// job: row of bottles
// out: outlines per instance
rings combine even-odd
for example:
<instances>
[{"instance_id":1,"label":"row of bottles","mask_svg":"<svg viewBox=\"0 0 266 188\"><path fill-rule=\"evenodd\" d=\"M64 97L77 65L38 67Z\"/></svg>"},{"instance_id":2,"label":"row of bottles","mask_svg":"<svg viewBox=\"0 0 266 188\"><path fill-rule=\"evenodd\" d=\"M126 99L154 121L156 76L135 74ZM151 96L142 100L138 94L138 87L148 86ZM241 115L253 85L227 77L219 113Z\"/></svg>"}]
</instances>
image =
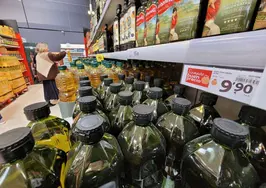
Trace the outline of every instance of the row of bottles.
<instances>
[{"instance_id":1,"label":"row of bottles","mask_svg":"<svg viewBox=\"0 0 266 188\"><path fill-rule=\"evenodd\" d=\"M50 115L50 110L47 103L38 103L30 105L24 108L24 113L30 122L26 128L15 129L0 135L0 171L1 187L60 187L161 187L257 187L266 181L265 177L266 167L264 142L265 134L262 127L266 124L265 111L249 106L244 105L239 113L239 120L234 121L222 118L214 107L218 97L212 94L203 92L200 97L199 104L192 106L190 101L184 98L185 86L175 85L172 90L168 82L160 78L151 79L150 75L144 75L144 81L141 80L141 71L137 73L132 71L141 68L136 66L136 69L120 69L125 72L118 73L119 82L115 82L112 78L105 74L101 74L98 87L92 87L92 81L87 74L76 78L70 71L74 83L78 78L78 86L75 87L76 103L73 114L74 121L71 127L65 120ZM96 64L100 67L107 68L104 66Z\"/></svg>"},{"instance_id":2,"label":"row of bottles","mask_svg":"<svg viewBox=\"0 0 266 188\"><path fill-rule=\"evenodd\" d=\"M265 2L262 0L235 1L237 0L228 1L222 0L207 0L189 1L181 0L177 1L159 0L124 0L124 4L118 4L116 10L116 16L113 25L113 39L108 41L105 45L109 52L114 50L117 51L125 50L130 48L139 47L185 40L209 36L227 34L262 29L266 28L265 15ZM113 48L108 47L112 41L113 41ZM104 32L103 37L107 31L110 33L107 28ZM110 35L106 35L111 39Z\"/></svg>"}]
</instances>

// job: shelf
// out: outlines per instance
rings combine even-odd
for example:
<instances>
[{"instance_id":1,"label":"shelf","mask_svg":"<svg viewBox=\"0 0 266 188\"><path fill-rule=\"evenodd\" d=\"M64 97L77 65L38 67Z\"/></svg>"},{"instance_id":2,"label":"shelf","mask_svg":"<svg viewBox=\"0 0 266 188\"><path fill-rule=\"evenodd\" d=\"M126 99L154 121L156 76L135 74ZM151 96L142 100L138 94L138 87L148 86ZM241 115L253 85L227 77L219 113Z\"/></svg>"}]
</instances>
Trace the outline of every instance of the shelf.
<instances>
[{"instance_id":1,"label":"shelf","mask_svg":"<svg viewBox=\"0 0 266 188\"><path fill-rule=\"evenodd\" d=\"M21 58L18 58L19 61L23 61L25 59Z\"/></svg>"},{"instance_id":2,"label":"shelf","mask_svg":"<svg viewBox=\"0 0 266 188\"><path fill-rule=\"evenodd\" d=\"M14 45L0 44L0 47L12 48L16 48L17 49L21 47Z\"/></svg>"},{"instance_id":3,"label":"shelf","mask_svg":"<svg viewBox=\"0 0 266 188\"><path fill-rule=\"evenodd\" d=\"M16 40L17 39L10 36L2 34L0 34L0 36L5 38L12 39Z\"/></svg>"},{"instance_id":4,"label":"shelf","mask_svg":"<svg viewBox=\"0 0 266 188\"><path fill-rule=\"evenodd\" d=\"M261 31L256 31L218 36L190 40L165 44L130 49L125 51L108 53L103 53L105 58L120 59L124 60L129 59L145 60L167 62L190 64L198 65L215 66L234 68L239 68L256 69L263 70L266 64L266 30L259 30Z\"/></svg>"},{"instance_id":5,"label":"shelf","mask_svg":"<svg viewBox=\"0 0 266 188\"><path fill-rule=\"evenodd\" d=\"M109 24L113 24L116 14L116 9L118 4L121 4L123 8L123 5L124 1L122 0L107 0L104 7L99 21L95 27L94 32L93 32L91 40L94 41L97 36L101 30L102 27L106 24L111 25Z\"/></svg>"}]
</instances>

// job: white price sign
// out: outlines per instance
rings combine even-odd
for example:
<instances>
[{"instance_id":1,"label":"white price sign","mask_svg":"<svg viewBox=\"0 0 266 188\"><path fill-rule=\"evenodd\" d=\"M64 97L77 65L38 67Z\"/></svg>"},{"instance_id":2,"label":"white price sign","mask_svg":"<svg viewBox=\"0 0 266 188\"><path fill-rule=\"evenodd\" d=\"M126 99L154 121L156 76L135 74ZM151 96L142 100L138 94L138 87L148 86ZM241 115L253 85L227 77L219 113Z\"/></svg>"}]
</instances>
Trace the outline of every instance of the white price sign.
<instances>
[{"instance_id":1,"label":"white price sign","mask_svg":"<svg viewBox=\"0 0 266 188\"><path fill-rule=\"evenodd\" d=\"M253 94L254 94L259 84L262 74L261 72L246 71L227 69L219 68L215 68L196 66L184 65L181 82L181 84L193 87L202 90L237 101L249 104L251 102Z\"/></svg>"}]
</instances>

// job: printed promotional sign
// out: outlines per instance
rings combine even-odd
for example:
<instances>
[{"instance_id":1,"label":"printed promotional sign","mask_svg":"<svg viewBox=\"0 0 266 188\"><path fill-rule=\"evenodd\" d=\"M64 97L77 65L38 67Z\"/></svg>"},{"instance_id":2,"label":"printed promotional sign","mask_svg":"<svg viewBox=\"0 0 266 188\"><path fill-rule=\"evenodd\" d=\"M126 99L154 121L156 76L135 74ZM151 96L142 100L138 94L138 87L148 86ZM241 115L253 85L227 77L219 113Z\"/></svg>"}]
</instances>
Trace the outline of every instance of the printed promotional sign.
<instances>
[{"instance_id":1,"label":"printed promotional sign","mask_svg":"<svg viewBox=\"0 0 266 188\"><path fill-rule=\"evenodd\" d=\"M219 68L215 68L196 66L184 65L181 81L181 84L196 88L202 90L237 101L249 104L250 103L255 92L260 82L262 74L261 72L246 71L227 69Z\"/></svg>"}]
</instances>

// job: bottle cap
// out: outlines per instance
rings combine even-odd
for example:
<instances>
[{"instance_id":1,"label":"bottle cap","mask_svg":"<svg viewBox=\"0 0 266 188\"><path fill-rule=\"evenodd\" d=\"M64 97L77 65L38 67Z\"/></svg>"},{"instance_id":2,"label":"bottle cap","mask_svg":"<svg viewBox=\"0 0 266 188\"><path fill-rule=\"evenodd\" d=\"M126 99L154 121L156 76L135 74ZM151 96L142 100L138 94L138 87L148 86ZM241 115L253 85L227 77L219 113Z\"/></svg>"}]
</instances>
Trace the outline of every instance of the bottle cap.
<instances>
[{"instance_id":1,"label":"bottle cap","mask_svg":"<svg viewBox=\"0 0 266 188\"><path fill-rule=\"evenodd\" d=\"M100 75L100 80L102 81L106 78L108 78L108 75L107 74L104 74Z\"/></svg>"},{"instance_id":2,"label":"bottle cap","mask_svg":"<svg viewBox=\"0 0 266 188\"><path fill-rule=\"evenodd\" d=\"M140 76L141 76L140 72L135 72L134 74L134 78L138 80L140 80Z\"/></svg>"},{"instance_id":3,"label":"bottle cap","mask_svg":"<svg viewBox=\"0 0 266 188\"><path fill-rule=\"evenodd\" d=\"M87 76L80 76L79 79L81 81L85 80L89 80L89 77Z\"/></svg>"},{"instance_id":4,"label":"bottle cap","mask_svg":"<svg viewBox=\"0 0 266 188\"><path fill-rule=\"evenodd\" d=\"M80 108L81 111L85 113L90 113L95 111L96 110L97 100L96 102L96 97L94 96L83 96L85 97L80 97L78 100Z\"/></svg>"},{"instance_id":5,"label":"bottle cap","mask_svg":"<svg viewBox=\"0 0 266 188\"><path fill-rule=\"evenodd\" d=\"M162 98L163 94L163 90L161 88L157 87L152 87L149 89L148 96L149 98L153 99L157 99Z\"/></svg>"},{"instance_id":6,"label":"bottle cap","mask_svg":"<svg viewBox=\"0 0 266 188\"><path fill-rule=\"evenodd\" d=\"M183 95L185 90L185 86L181 85L177 84L179 85L175 85L174 88L174 93L180 96L182 96Z\"/></svg>"},{"instance_id":7,"label":"bottle cap","mask_svg":"<svg viewBox=\"0 0 266 188\"><path fill-rule=\"evenodd\" d=\"M61 70L66 70L67 68L67 66L59 66L58 69Z\"/></svg>"},{"instance_id":8,"label":"bottle cap","mask_svg":"<svg viewBox=\"0 0 266 188\"><path fill-rule=\"evenodd\" d=\"M90 116L86 116L80 119L76 125L74 132L74 133L79 141L89 144L93 144L99 142L101 139L104 133L104 128L103 124L104 122L103 118L99 115L88 115Z\"/></svg>"},{"instance_id":9,"label":"bottle cap","mask_svg":"<svg viewBox=\"0 0 266 188\"><path fill-rule=\"evenodd\" d=\"M84 69L84 65L82 64L77 64L77 69Z\"/></svg>"},{"instance_id":10,"label":"bottle cap","mask_svg":"<svg viewBox=\"0 0 266 188\"><path fill-rule=\"evenodd\" d=\"M133 84L134 80L134 77L130 76L125 78L125 83L128 84Z\"/></svg>"},{"instance_id":11,"label":"bottle cap","mask_svg":"<svg viewBox=\"0 0 266 188\"><path fill-rule=\"evenodd\" d=\"M27 154L27 153L31 152L34 146L35 142L31 132L30 128L24 127L20 127L22 128L16 128L3 133L0 136L0 164L10 163L16 160L24 158Z\"/></svg>"},{"instance_id":12,"label":"bottle cap","mask_svg":"<svg viewBox=\"0 0 266 188\"><path fill-rule=\"evenodd\" d=\"M113 83L113 79L109 78L104 78L104 85L106 86L110 86L111 83Z\"/></svg>"},{"instance_id":13,"label":"bottle cap","mask_svg":"<svg viewBox=\"0 0 266 188\"><path fill-rule=\"evenodd\" d=\"M239 111L238 117L240 118L241 122L248 124L252 126L257 127L265 126L266 124L266 111L250 106L246 105L243 105L241 108L240 113Z\"/></svg>"},{"instance_id":14,"label":"bottle cap","mask_svg":"<svg viewBox=\"0 0 266 188\"><path fill-rule=\"evenodd\" d=\"M91 86L91 84L90 80L83 80L79 82L80 87L87 86Z\"/></svg>"},{"instance_id":15,"label":"bottle cap","mask_svg":"<svg viewBox=\"0 0 266 188\"><path fill-rule=\"evenodd\" d=\"M75 62L71 62L70 65L70 67L76 67L76 63Z\"/></svg>"},{"instance_id":16,"label":"bottle cap","mask_svg":"<svg viewBox=\"0 0 266 188\"><path fill-rule=\"evenodd\" d=\"M157 87L162 88L164 83L163 79L159 78L155 78L157 79L154 79L154 86Z\"/></svg>"},{"instance_id":17,"label":"bottle cap","mask_svg":"<svg viewBox=\"0 0 266 188\"><path fill-rule=\"evenodd\" d=\"M137 105L133 107L134 117L135 121L137 125L144 125L150 123L152 118L153 107L146 105L142 104L138 104L140 105Z\"/></svg>"},{"instance_id":18,"label":"bottle cap","mask_svg":"<svg viewBox=\"0 0 266 188\"><path fill-rule=\"evenodd\" d=\"M123 65L123 63L119 61L117 62L116 63L117 68L118 67L122 67Z\"/></svg>"},{"instance_id":19,"label":"bottle cap","mask_svg":"<svg viewBox=\"0 0 266 188\"><path fill-rule=\"evenodd\" d=\"M145 82L149 82L150 83L152 79L153 78L149 75L146 75L145 78Z\"/></svg>"},{"instance_id":20,"label":"bottle cap","mask_svg":"<svg viewBox=\"0 0 266 188\"><path fill-rule=\"evenodd\" d=\"M125 74L119 73L118 76L119 80L125 80Z\"/></svg>"},{"instance_id":21,"label":"bottle cap","mask_svg":"<svg viewBox=\"0 0 266 188\"><path fill-rule=\"evenodd\" d=\"M119 103L122 105L131 105L132 103L133 97L133 93L129 91L122 91L118 93L119 97Z\"/></svg>"},{"instance_id":22,"label":"bottle cap","mask_svg":"<svg viewBox=\"0 0 266 188\"><path fill-rule=\"evenodd\" d=\"M145 82L143 81L136 81L134 85L135 90L139 91L143 91L145 86Z\"/></svg>"},{"instance_id":23,"label":"bottle cap","mask_svg":"<svg viewBox=\"0 0 266 188\"><path fill-rule=\"evenodd\" d=\"M230 120L223 118L217 118L215 119L214 119L212 128L211 129L211 134L213 138L222 144L226 145L232 148L234 148L241 147L247 138L249 131L247 127L245 126L243 126L231 120Z\"/></svg>"},{"instance_id":24,"label":"bottle cap","mask_svg":"<svg viewBox=\"0 0 266 188\"><path fill-rule=\"evenodd\" d=\"M27 119L30 121L34 121L40 119L45 118L49 116L51 111L50 110L49 106L47 102L38 102L40 103L36 103L26 106L24 109L24 114L25 114Z\"/></svg>"},{"instance_id":25,"label":"bottle cap","mask_svg":"<svg viewBox=\"0 0 266 188\"><path fill-rule=\"evenodd\" d=\"M107 68L111 68L112 66L112 64L110 63L106 63L105 66Z\"/></svg>"},{"instance_id":26,"label":"bottle cap","mask_svg":"<svg viewBox=\"0 0 266 188\"><path fill-rule=\"evenodd\" d=\"M95 68L98 67L98 63L97 62L93 62L92 61L91 66Z\"/></svg>"},{"instance_id":27,"label":"bottle cap","mask_svg":"<svg viewBox=\"0 0 266 188\"><path fill-rule=\"evenodd\" d=\"M172 109L175 114L180 115L184 115L188 113L190 109L191 103L189 100L182 98L174 98L173 100Z\"/></svg>"},{"instance_id":28,"label":"bottle cap","mask_svg":"<svg viewBox=\"0 0 266 188\"><path fill-rule=\"evenodd\" d=\"M121 83L113 83L111 84L110 85L110 92L116 94L120 92L121 87Z\"/></svg>"},{"instance_id":29,"label":"bottle cap","mask_svg":"<svg viewBox=\"0 0 266 188\"><path fill-rule=\"evenodd\" d=\"M92 96L93 95L92 91L92 87L90 86L82 86L84 87L80 87L79 90L79 96L81 97L88 96Z\"/></svg>"},{"instance_id":30,"label":"bottle cap","mask_svg":"<svg viewBox=\"0 0 266 188\"><path fill-rule=\"evenodd\" d=\"M200 99L199 99L201 103L205 105L212 106L216 104L218 97L219 96L210 93L204 92L202 92L200 96Z\"/></svg>"}]
</instances>

